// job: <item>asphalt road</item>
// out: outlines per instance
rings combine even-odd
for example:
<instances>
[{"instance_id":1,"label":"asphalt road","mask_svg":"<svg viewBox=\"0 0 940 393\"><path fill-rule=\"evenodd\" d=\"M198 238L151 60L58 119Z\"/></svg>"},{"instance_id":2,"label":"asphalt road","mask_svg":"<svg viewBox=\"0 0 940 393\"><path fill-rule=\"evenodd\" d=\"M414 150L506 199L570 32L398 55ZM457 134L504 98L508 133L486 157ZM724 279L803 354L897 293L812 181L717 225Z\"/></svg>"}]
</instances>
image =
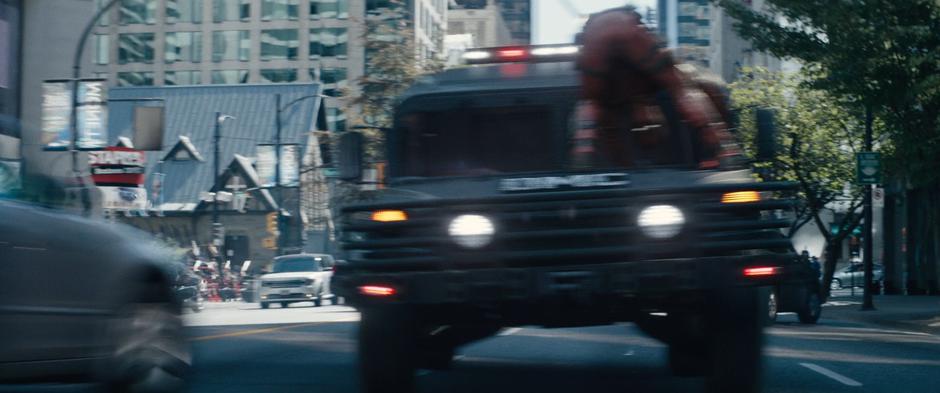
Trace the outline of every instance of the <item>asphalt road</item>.
<instances>
[{"instance_id":1,"label":"asphalt road","mask_svg":"<svg viewBox=\"0 0 940 393\"><path fill-rule=\"evenodd\" d=\"M228 305L187 317L190 327L196 362L191 392L262 393L293 392L354 392L358 390L354 334L358 316L353 310L338 305L318 308L294 306L287 309L260 310L251 305ZM418 392L614 392L700 392L702 379L672 377L665 366L665 347L640 333L633 325L620 325L572 329L509 328L498 336L463 348L451 371L419 371ZM794 315L782 315L778 324L768 330L769 335L765 353L765 392L915 392L934 393L940 391L940 337L825 319L817 326L798 325ZM76 387L38 387L23 391L84 391Z\"/></svg>"}]
</instances>

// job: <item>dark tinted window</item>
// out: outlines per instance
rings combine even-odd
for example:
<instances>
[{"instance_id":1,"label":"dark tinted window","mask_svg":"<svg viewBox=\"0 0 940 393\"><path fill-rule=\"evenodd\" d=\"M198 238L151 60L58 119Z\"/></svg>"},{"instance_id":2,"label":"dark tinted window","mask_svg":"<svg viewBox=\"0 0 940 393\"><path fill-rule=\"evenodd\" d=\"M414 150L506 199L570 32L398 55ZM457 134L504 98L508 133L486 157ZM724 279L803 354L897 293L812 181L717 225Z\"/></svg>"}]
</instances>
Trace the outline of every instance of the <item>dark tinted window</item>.
<instances>
[{"instance_id":1,"label":"dark tinted window","mask_svg":"<svg viewBox=\"0 0 940 393\"><path fill-rule=\"evenodd\" d=\"M294 257L292 258L288 258L276 259L273 265L272 272L275 273L302 272L308 272L321 271L320 264L312 257Z\"/></svg>"}]
</instances>

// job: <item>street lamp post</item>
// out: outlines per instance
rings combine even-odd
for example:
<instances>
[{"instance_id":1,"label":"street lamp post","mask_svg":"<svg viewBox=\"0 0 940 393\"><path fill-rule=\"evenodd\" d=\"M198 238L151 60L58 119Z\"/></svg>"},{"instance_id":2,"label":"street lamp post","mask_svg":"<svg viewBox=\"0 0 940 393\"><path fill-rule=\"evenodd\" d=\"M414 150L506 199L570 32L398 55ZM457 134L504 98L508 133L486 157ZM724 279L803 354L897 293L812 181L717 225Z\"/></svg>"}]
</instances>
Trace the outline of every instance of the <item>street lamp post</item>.
<instances>
[{"instance_id":1,"label":"street lamp post","mask_svg":"<svg viewBox=\"0 0 940 393\"><path fill-rule=\"evenodd\" d=\"M312 98L325 98L329 96L319 94L303 96L295 99L282 106L281 104L282 96L278 92L275 96L275 106L276 112L275 121L276 125L275 136L275 197L278 207L278 216L277 255L282 255L285 247L284 240L287 227L284 222L283 209L282 205L283 201L281 186L281 156L282 134L282 113L290 107L304 100Z\"/></svg>"},{"instance_id":2,"label":"street lamp post","mask_svg":"<svg viewBox=\"0 0 940 393\"><path fill-rule=\"evenodd\" d=\"M219 290L221 290L224 282L223 266L224 262L224 258L222 248L223 243L222 226L219 220L219 202L218 197L221 193L221 189L217 189L212 199L212 228L211 232L212 238L212 242L216 249L216 254L217 266L219 277ZM228 115L224 115L220 112L215 112L213 140L214 144L213 183L217 182L220 175L220 152L221 124L227 119L234 119L234 117Z\"/></svg>"}]
</instances>

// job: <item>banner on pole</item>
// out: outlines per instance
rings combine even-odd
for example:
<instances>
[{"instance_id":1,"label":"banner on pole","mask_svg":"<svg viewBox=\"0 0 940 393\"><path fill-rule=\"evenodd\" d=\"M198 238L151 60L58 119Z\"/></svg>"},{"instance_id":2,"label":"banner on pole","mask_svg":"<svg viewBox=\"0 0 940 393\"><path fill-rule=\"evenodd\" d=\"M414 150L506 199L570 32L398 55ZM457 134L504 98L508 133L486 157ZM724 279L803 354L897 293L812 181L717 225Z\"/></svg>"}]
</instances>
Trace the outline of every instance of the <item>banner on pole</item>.
<instances>
[{"instance_id":1,"label":"banner on pole","mask_svg":"<svg viewBox=\"0 0 940 393\"><path fill-rule=\"evenodd\" d=\"M71 145L72 134L70 129L71 107L71 94L70 81L56 80L43 81L42 88L41 121L41 140L44 150L61 151L68 150Z\"/></svg>"},{"instance_id":2,"label":"banner on pole","mask_svg":"<svg viewBox=\"0 0 940 393\"><path fill-rule=\"evenodd\" d=\"M276 150L274 145L266 144L256 146L256 159L255 168L259 177L260 187L267 188L272 187L275 185Z\"/></svg>"},{"instance_id":3,"label":"banner on pole","mask_svg":"<svg viewBox=\"0 0 940 393\"><path fill-rule=\"evenodd\" d=\"M299 186L300 176L299 170L300 162L300 146L297 144L281 144L280 163L280 174L281 186L286 187L295 187Z\"/></svg>"},{"instance_id":4,"label":"banner on pole","mask_svg":"<svg viewBox=\"0 0 940 393\"><path fill-rule=\"evenodd\" d=\"M98 80L82 80L78 82L77 130L77 148L81 150L100 150L107 146L107 88L105 79Z\"/></svg>"}]
</instances>

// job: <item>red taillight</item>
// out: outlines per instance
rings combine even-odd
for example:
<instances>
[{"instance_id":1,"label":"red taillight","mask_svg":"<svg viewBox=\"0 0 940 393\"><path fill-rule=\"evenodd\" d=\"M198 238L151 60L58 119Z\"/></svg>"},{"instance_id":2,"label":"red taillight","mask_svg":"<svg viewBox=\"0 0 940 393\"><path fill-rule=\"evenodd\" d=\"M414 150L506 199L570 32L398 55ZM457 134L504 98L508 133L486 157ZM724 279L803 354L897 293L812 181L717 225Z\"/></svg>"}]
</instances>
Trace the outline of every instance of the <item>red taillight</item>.
<instances>
[{"instance_id":1,"label":"red taillight","mask_svg":"<svg viewBox=\"0 0 940 393\"><path fill-rule=\"evenodd\" d=\"M526 56L526 51L523 49L514 48L512 49L502 49L497 52L498 57L502 59L515 59L522 58Z\"/></svg>"},{"instance_id":2,"label":"red taillight","mask_svg":"<svg viewBox=\"0 0 940 393\"><path fill-rule=\"evenodd\" d=\"M397 291L393 287L374 285L366 285L364 286L359 286L358 288L360 294L368 296L378 296L382 297L395 295Z\"/></svg>"},{"instance_id":3,"label":"red taillight","mask_svg":"<svg viewBox=\"0 0 940 393\"><path fill-rule=\"evenodd\" d=\"M776 267L752 267L750 268L744 268L744 276L767 276L774 275L778 272Z\"/></svg>"}]
</instances>

